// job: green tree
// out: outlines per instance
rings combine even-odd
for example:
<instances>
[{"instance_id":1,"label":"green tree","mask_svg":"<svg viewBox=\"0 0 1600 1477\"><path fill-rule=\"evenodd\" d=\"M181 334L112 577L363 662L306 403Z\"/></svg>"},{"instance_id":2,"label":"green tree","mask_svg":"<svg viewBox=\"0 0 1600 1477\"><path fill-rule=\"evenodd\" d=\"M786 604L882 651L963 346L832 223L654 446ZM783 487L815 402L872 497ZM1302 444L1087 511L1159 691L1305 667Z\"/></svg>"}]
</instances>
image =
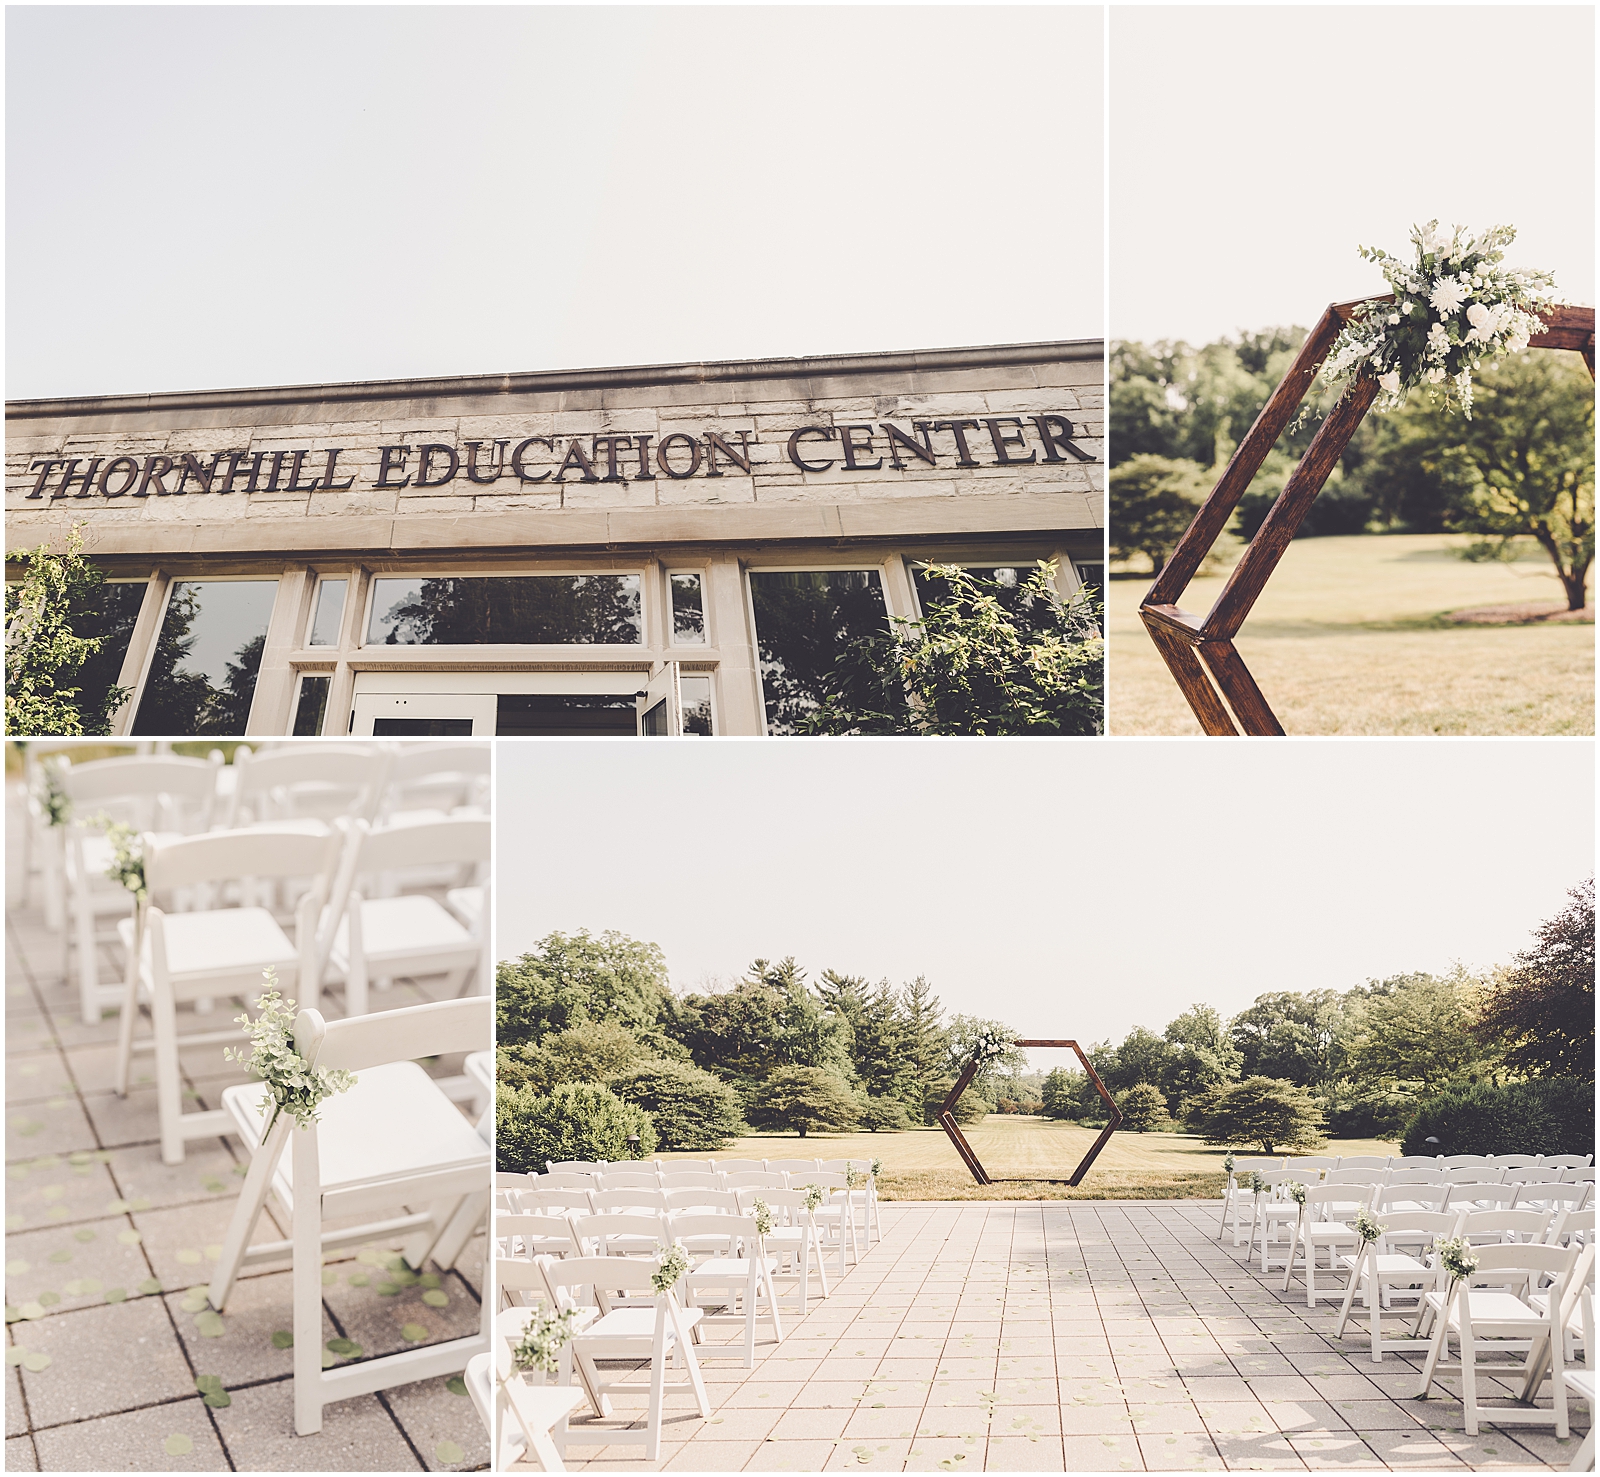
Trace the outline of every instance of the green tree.
<instances>
[{"instance_id":1,"label":"green tree","mask_svg":"<svg viewBox=\"0 0 1600 1477\"><path fill-rule=\"evenodd\" d=\"M1122 1127L1132 1131L1142 1133L1170 1126L1166 1099L1158 1087L1148 1082L1138 1082L1119 1095L1118 1106L1122 1114Z\"/></svg>"},{"instance_id":2,"label":"green tree","mask_svg":"<svg viewBox=\"0 0 1600 1477\"><path fill-rule=\"evenodd\" d=\"M1053 590L1055 565L1042 562L1020 588L1033 613L1025 619L1011 611L1019 592L955 566L930 566L926 573L944 589L943 597L926 599L922 618L891 617L891 630L845 643L824 683L824 698L801 722L800 731L813 734L996 735L1038 733L1086 735L1100 733L1103 715L1103 648L1098 603L1083 593L1063 601Z\"/></svg>"},{"instance_id":3,"label":"green tree","mask_svg":"<svg viewBox=\"0 0 1600 1477\"><path fill-rule=\"evenodd\" d=\"M756 1126L792 1131L804 1138L810 1130L844 1130L855 1126L862 1116L862 1104L846 1080L836 1072L809 1066L786 1066L773 1070L751 1102L749 1115Z\"/></svg>"},{"instance_id":4,"label":"green tree","mask_svg":"<svg viewBox=\"0 0 1600 1477\"><path fill-rule=\"evenodd\" d=\"M1569 891L1570 905L1535 929L1536 946L1521 952L1495 982L1471 1028L1481 1046L1502 1051L1507 1068L1532 1077L1569 1077L1595 1081L1595 885L1593 876Z\"/></svg>"},{"instance_id":5,"label":"green tree","mask_svg":"<svg viewBox=\"0 0 1600 1477\"><path fill-rule=\"evenodd\" d=\"M1504 554L1517 536L1532 536L1549 558L1562 585L1569 610L1586 607L1586 582L1595 547L1595 427L1593 378L1568 354L1539 350L1509 359L1476 379L1473 418L1465 423L1453 417L1441 457L1450 493L1446 522L1450 529L1484 535L1484 542L1471 551L1485 558Z\"/></svg>"},{"instance_id":6,"label":"green tree","mask_svg":"<svg viewBox=\"0 0 1600 1477\"><path fill-rule=\"evenodd\" d=\"M1483 994L1483 984L1459 966L1444 979L1424 973L1405 974L1376 982L1363 1003L1350 1049L1349 1076L1365 1084L1398 1081L1417 1081L1435 1089L1448 1083L1480 1079L1490 1073L1495 1063L1471 1031Z\"/></svg>"},{"instance_id":7,"label":"green tree","mask_svg":"<svg viewBox=\"0 0 1600 1477\"><path fill-rule=\"evenodd\" d=\"M1254 1146L1270 1156L1280 1147L1310 1149L1321 1143L1322 1116L1307 1089L1288 1081L1255 1076L1215 1089L1204 1102L1197 1117L1207 1143L1235 1146Z\"/></svg>"},{"instance_id":8,"label":"green tree","mask_svg":"<svg viewBox=\"0 0 1600 1477\"><path fill-rule=\"evenodd\" d=\"M1140 453L1112 468L1109 477L1109 494L1112 511L1110 557L1128 561L1141 553L1150 559L1155 573L1159 573L1210 490L1211 480L1204 468L1188 460Z\"/></svg>"},{"instance_id":9,"label":"green tree","mask_svg":"<svg viewBox=\"0 0 1600 1477\"><path fill-rule=\"evenodd\" d=\"M609 930L597 936L581 930L573 936L553 931L517 961L501 961L496 972L497 1042L510 1046L539 1043L544 1037L591 1021L613 1021L653 1045L662 1034L660 1024L674 1008L665 960L660 948Z\"/></svg>"},{"instance_id":10,"label":"green tree","mask_svg":"<svg viewBox=\"0 0 1600 1477\"><path fill-rule=\"evenodd\" d=\"M87 697L80 681L84 669L100 651L107 637L75 634L74 627L98 608L105 585L104 575L82 555L83 537L80 525L72 525L62 554L51 555L48 544L7 554L8 561L21 567L21 579L6 585L5 606L6 673L6 732L23 736L76 736L108 733L110 717L127 697L127 689L108 685L98 697Z\"/></svg>"},{"instance_id":11,"label":"green tree","mask_svg":"<svg viewBox=\"0 0 1600 1477\"><path fill-rule=\"evenodd\" d=\"M947 1028L946 1072L953 1080L976 1055L980 1063L970 1086L989 1102L995 1101L1000 1093L1000 1079L1026 1067L1026 1052L1014 1044L1017 1033L1003 1022L959 1014L951 1018Z\"/></svg>"},{"instance_id":12,"label":"green tree","mask_svg":"<svg viewBox=\"0 0 1600 1477\"><path fill-rule=\"evenodd\" d=\"M933 1121L925 1109L928 1102L942 1100L943 1093L935 1095L935 1085L944 1078L948 1039L940 1000L924 976L919 975L903 988L900 999L906 1023L908 1048L913 1073L912 1096L907 1105L912 1115L920 1115L925 1123Z\"/></svg>"},{"instance_id":13,"label":"green tree","mask_svg":"<svg viewBox=\"0 0 1600 1477\"><path fill-rule=\"evenodd\" d=\"M746 1093L762 1082L775 1064L821 1068L848 1079L851 1070L849 1057L850 1027L847 1017L825 1009L823 1001L806 983L804 973L791 957L775 963L758 958L733 989L705 995L693 994L684 1000L680 1036L696 1062L736 1081Z\"/></svg>"},{"instance_id":14,"label":"green tree","mask_svg":"<svg viewBox=\"0 0 1600 1477\"><path fill-rule=\"evenodd\" d=\"M1171 1048L1160 1084L1170 1099L1181 1104L1239 1076L1243 1063L1242 1054L1229 1037L1226 1024L1216 1008L1198 1002L1169 1023L1163 1037Z\"/></svg>"},{"instance_id":15,"label":"green tree","mask_svg":"<svg viewBox=\"0 0 1600 1477\"><path fill-rule=\"evenodd\" d=\"M1241 1058L1240 1072L1245 1076L1279 1077L1303 1086L1319 1086L1338 1076L1344 1062L1341 1035L1343 1004L1337 992L1329 989L1306 992L1277 991L1263 994L1229 1023L1229 1035Z\"/></svg>"},{"instance_id":16,"label":"green tree","mask_svg":"<svg viewBox=\"0 0 1600 1477\"><path fill-rule=\"evenodd\" d=\"M561 1083L576 1081L600 1082L625 1072L651 1055L625 1026L614 1020L583 1020L576 1026L545 1037L541 1042L498 1047L497 1082L514 1088L531 1087L545 1094Z\"/></svg>"},{"instance_id":17,"label":"green tree","mask_svg":"<svg viewBox=\"0 0 1600 1477\"><path fill-rule=\"evenodd\" d=\"M859 1126L868 1131L905 1131L913 1126L904 1102L894 1097L873 1096L867 1098Z\"/></svg>"},{"instance_id":18,"label":"green tree","mask_svg":"<svg viewBox=\"0 0 1600 1477\"><path fill-rule=\"evenodd\" d=\"M737 1093L729 1085L711 1073L688 1063L659 1059L634 1064L610 1079L609 1086L619 1098L648 1112L662 1149L718 1151L730 1140L741 1136L746 1130Z\"/></svg>"},{"instance_id":19,"label":"green tree","mask_svg":"<svg viewBox=\"0 0 1600 1477\"><path fill-rule=\"evenodd\" d=\"M1103 1064L1096 1060L1096 1066L1108 1088L1115 1095L1139 1082L1160 1082L1165 1077L1173 1052L1170 1043L1163 1037L1142 1026L1135 1026Z\"/></svg>"},{"instance_id":20,"label":"green tree","mask_svg":"<svg viewBox=\"0 0 1600 1477\"><path fill-rule=\"evenodd\" d=\"M530 1087L511 1089L501 1086L496 1092L496 1158L499 1171L509 1173L543 1173L548 1161L585 1160L618 1161L646 1157L656 1150L656 1135L647 1112L623 1101L605 1087L589 1083L564 1083L545 1095ZM637 1138L637 1144L629 1144L630 1135Z\"/></svg>"},{"instance_id":21,"label":"green tree","mask_svg":"<svg viewBox=\"0 0 1600 1477\"><path fill-rule=\"evenodd\" d=\"M1044 1115L1052 1119L1067 1120L1083 1117L1083 1106L1080 1100L1082 1089L1087 1080L1084 1074L1064 1067L1056 1067L1046 1075L1041 1092Z\"/></svg>"}]
</instances>

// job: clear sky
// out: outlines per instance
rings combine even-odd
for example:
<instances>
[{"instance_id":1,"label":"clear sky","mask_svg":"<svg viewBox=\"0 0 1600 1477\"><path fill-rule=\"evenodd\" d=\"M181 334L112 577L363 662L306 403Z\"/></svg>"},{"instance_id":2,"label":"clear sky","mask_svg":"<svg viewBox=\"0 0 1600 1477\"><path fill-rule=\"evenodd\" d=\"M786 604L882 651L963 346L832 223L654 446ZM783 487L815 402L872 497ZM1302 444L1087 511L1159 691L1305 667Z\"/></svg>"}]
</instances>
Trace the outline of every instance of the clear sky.
<instances>
[{"instance_id":1,"label":"clear sky","mask_svg":"<svg viewBox=\"0 0 1600 1477\"><path fill-rule=\"evenodd\" d=\"M1103 330L1103 10L1099 7L95 7L8 7L6 20L7 396L11 398L527 370L1099 337Z\"/></svg>"},{"instance_id":2,"label":"clear sky","mask_svg":"<svg viewBox=\"0 0 1600 1477\"><path fill-rule=\"evenodd\" d=\"M926 973L948 1009L1002 1019L1022 1034L1119 1038L1136 1023L1157 1029L1195 1000L1232 1014L1269 989L1349 988L1370 977L1506 962L1593 868L1594 743L1568 740L1296 740L1218 744L1163 740L770 740L502 742L497 745L498 953L514 957L551 930L615 930L662 945L677 988L736 979L752 958L794 955L814 979L824 967L900 982Z\"/></svg>"},{"instance_id":3,"label":"clear sky","mask_svg":"<svg viewBox=\"0 0 1600 1477\"><path fill-rule=\"evenodd\" d=\"M1594 11L1592 6L1113 7L1110 31L1111 336L1126 339L1179 338L1198 344L1243 329L1312 322L1327 303L1385 290L1379 271L1356 257L1358 244L1409 252L1409 226L1434 218L1476 230L1504 222L1520 229L1509 263L1553 270L1564 302L1594 304Z\"/></svg>"}]
</instances>

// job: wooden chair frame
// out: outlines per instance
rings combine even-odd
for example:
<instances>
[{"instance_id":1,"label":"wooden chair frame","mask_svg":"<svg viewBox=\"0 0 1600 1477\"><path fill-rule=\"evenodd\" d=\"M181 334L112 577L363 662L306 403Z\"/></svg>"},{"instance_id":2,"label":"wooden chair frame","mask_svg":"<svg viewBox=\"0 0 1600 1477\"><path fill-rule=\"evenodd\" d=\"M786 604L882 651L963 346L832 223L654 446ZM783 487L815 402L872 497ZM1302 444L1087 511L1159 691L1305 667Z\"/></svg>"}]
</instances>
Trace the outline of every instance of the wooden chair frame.
<instances>
[{"instance_id":1,"label":"wooden chair frame","mask_svg":"<svg viewBox=\"0 0 1600 1477\"><path fill-rule=\"evenodd\" d=\"M1233 511L1308 391L1340 331L1364 302L1392 300L1384 296L1330 305L1307 337L1296 360L1237 447L1223 473L1141 602L1140 617L1205 734L1212 736L1282 736L1285 732L1233 642L1378 391L1375 379L1364 375L1350 386L1324 420L1206 616L1183 610L1177 603L1223 531ZM1530 338L1530 347L1574 350L1582 354L1592 376L1595 372L1595 314L1592 308L1557 306L1546 315L1547 330Z\"/></svg>"},{"instance_id":2,"label":"wooden chair frame","mask_svg":"<svg viewBox=\"0 0 1600 1477\"><path fill-rule=\"evenodd\" d=\"M1108 1107L1110 1117L1107 1125L1080 1162L1070 1178L1006 1177L996 1178L989 1176L959 1128L953 1115L953 1109L975 1076L980 1063L976 1057L968 1062L939 1110L937 1119L978 1184L983 1185L1005 1182L1078 1185L1110 1138L1122 1122L1122 1114L1083 1050L1075 1040L1020 1039L1012 1043L1018 1047L1067 1048L1075 1053L1093 1085Z\"/></svg>"}]
</instances>

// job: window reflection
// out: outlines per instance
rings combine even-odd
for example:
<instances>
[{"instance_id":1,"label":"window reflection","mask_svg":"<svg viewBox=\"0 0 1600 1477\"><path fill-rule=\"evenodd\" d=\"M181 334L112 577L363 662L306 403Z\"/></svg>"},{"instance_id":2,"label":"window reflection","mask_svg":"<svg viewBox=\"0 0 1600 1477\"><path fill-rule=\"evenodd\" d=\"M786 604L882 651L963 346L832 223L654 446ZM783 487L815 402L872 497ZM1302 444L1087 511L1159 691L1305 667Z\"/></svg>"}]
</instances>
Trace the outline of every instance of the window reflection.
<instances>
[{"instance_id":1,"label":"window reflection","mask_svg":"<svg viewBox=\"0 0 1600 1477\"><path fill-rule=\"evenodd\" d=\"M673 640L675 644L704 644L706 638L701 574L697 573L673 573L669 577L672 598Z\"/></svg>"},{"instance_id":2,"label":"window reflection","mask_svg":"<svg viewBox=\"0 0 1600 1477\"><path fill-rule=\"evenodd\" d=\"M321 734L331 685L331 677L324 675L307 675L302 678L292 731L295 736L315 736Z\"/></svg>"},{"instance_id":3,"label":"window reflection","mask_svg":"<svg viewBox=\"0 0 1600 1477\"><path fill-rule=\"evenodd\" d=\"M276 592L277 581L176 581L173 586L132 732L137 735L243 736Z\"/></svg>"},{"instance_id":4,"label":"window reflection","mask_svg":"<svg viewBox=\"0 0 1600 1477\"><path fill-rule=\"evenodd\" d=\"M1037 570L1037 565L963 567L967 574L978 580L994 583L999 589L985 592L995 594L1001 606L1016 623L1029 629L1042 632L1056 629L1048 602L1026 592L1023 586ZM919 600L925 613L932 605L949 598L949 582L931 575L925 566L918 566L915 571Z\"/></svg>"},{"instance_id":5,"label":"window reflection","mask_svg":"<svg viewBox=\"0 0 1600 1477\"><path fill-rule=\"evenodd\" d=\"M600 694L500 694L497 700L496 735L501 736L602 736L635 735L639 729L635 699L631 696Z\"/></svg>"},{"instance_id":6,"label":"window reflection","mask_svg":"<svg viewBox=\"0 0 1600 1477\"><path fill-rule=\"evenodd\" d=\"M682 731L684 735L712 736L713 732L712 717L711 679L707 676L680 676L679 688L682 711Z\"/></svg>"},{"instance_id":7,"label":"window reflection","mask_svg":"<svg viewBox=\"0 0 1600 1477\"><path fill-rule=\"evenodd\" d=\"M639 575L601 574L462 578L391 578L374 580L374 595L366 637L367 644L409 645L546 644L639 644L643 639Z\"/></svg>"},{"instance_id":8,"label":"window reflection","mask_svg":"<svg viewBox=\"0 0 1600 1477\"><path fill-rule=\"evenodd\" d=\"M75 634L87 638L103 638L100 650L88 658L74 676L61 678L63 685L79 687L78 706L87 733L104 732L111 714L107 710L109 693L117 684L139 612L147 589L147 581L105 583L92 596L92 609L74 609L72 623Z\"/></svg>"},{"instance_id":9,"label":"window reflection","mask_svg":"<svg viewBox=\"0 0 1600 1477\"><path fill-rule=\"evenodd\" d=\"M849 643L888 632L887 612L878 570L753 572L750 576L768 732L791 735L804 715L819 705L830 683L840 680L834 664Z\"/></svg>"},{"instance_id":10,"label":"window reflection","mask_svg":"<svg viewBox=\"0 0 1600 1477\"><path fill-rule=\"evenodd\" d=\"M344 579L321 580L318 584L316 606L309 641L309 645L337 645L348 582Z\"/></svg>"}]
</instances>

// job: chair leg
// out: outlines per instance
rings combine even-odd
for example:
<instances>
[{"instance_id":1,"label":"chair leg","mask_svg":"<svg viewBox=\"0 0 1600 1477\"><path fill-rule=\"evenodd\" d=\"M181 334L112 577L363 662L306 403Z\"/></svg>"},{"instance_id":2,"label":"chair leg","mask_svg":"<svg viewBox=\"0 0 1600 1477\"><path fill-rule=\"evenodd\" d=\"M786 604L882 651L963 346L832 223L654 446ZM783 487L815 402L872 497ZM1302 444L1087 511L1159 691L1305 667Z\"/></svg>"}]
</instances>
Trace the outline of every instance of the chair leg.
<instances>
[{"instance_id":1,"label":"chair leg","mask_svg":"<svg viewBox=\"0 0 1600 1477\"><path fill-rule=\"evenodd\" d=\"M474 1194L462 1198L454 1213L445 1224L433 1246L431 1254L440 1267L449 1270L454 1264L487 1214L489 1202L489 1194Z\"/></svg>"},{"instance_id":2,"label":"chair leg","mask_svg":"<svg viewBox=\"0 0 1600 1477\"><path fill-rule=\"evenodd\" d=\"M158 987L153 995L152 1008L154 1031L158 1118L163 1162L169 1166L184 1163L185 1152L181 1121L181 1070L176 1037L175 1006L169 991Z\"/></svg>"},{"instance_id":3,"label":"chair leg","mask_svg":"<svg viewBox=\"0 0 1600 1477\"><path fill-rule=\"evenodd\" d=\"M1341 1339L1352 1309L1356 1290L1362 1271L1362 1267L1365 1257L1365 1244L1362 1250L1358 1252L1356 1261L1352 1268L1334 1331L1334 1338Z\"/></svg>"},{"instance_id":4,"label":"chair leg","mask_svg":"<svg viewBox=\"0 0 1600 1477\"><path fill-rule=\"evenodd\" d=\"M322 1295L321 1196L316 1174L318 1163L313 1131L295 1135L291 1146L294 1174L292 1301L293 1305L294 1424L297 1436L319 1433L323 1425L322 1372Z\"/></svg>"},{"instance_id":5,"label":"chair leg","mask_svg":"<svg viewBox=\"0 0 1600 1477\"><path fill-rule=\"evenodd\" d=\"M292 1126L293 1119L281 1116L252 1157L244 1184L234 1208L219 1260L208 1288L208 1297L213 1309L223 1311L241 1267L266 1199L275 1167Z\"/></svg>"},{"instance_id":6,"label":"chair leg","mask_svg":"<svg viewBox=\"0 0 1600 1477\"><path fill-rule=\"evenodd\" d=\"M1443 1354L1448 1331L1448 1318L1449 1306L1448 1301L1439 1316L1422 1374L1422 1382L1415 1398L1422 1399L1428 1397L1436 1370Z\"/></svg>"},{"instance_id":7,"label":"chair leg","mask_svg":"<svg viewBox=\"0 0 1600 1477\"><path fill-rule=\"evenodd\" d=\"M1381 1332L1382 1302L1382 1287L1378 1281L1374 1256L1374 1264L1369 1281L1368 1301L1369 1305L1371 1340L1371 1358L1373 1363L1381 1364L1383 1354Z\"/></svg>"},{"instance_id":8,"label":"chair leg","mask_svg":"<svg viewBox=\"0 0 1600 1477\"><path fill-rule=\"evenodd\" d=\"M1574 1472L1585 1472L1594 1470L1596 1463L1596 1435L1593 1421L1591 1416L1591 1426L1585 1439L1567 1470Z\"/></svg>"},{"instance_id":9,"label":"chair leg","mask_svg":"<svg viewBox=\"0 0 1600 1477\"><path fill-rule=\"evenodd\" d=\"M1479 1416L1475 1374L1476 1340L1471 1336L1471 1326L1464 1318L1457 1336L1461 1357L1462 1396L1465 1434L1474 1436L1478 1434Z\"/></svg>"},{"instance_id":10,"label":"chair leg","mask_svg":"<svg viewBox=\"0 0 1600 1477\"><path fill-rule=\"evenodd\" d=\"M80 1013L83 1024L91 1026L99 1022L101 1014L98 998L98 962L95 945L94 917L89 887L81 879L75 897L75 924L80 1000Z\"/></svg>"},{"instance_id":11,"label":"chair leg","mask_svg":"<svg viewBox=\"0 0 1600 1477\"><path fill-rule=\"evenodd\" d=\"M129 1090L134 1027L138 1012L138 980L141 945L139 930L140 921L136 913L134 935L129 950L125 970L123 999L119 1016L118 1049L114 1087L118 1096L126 1097Z\"/></svg>"}]
</instances>

